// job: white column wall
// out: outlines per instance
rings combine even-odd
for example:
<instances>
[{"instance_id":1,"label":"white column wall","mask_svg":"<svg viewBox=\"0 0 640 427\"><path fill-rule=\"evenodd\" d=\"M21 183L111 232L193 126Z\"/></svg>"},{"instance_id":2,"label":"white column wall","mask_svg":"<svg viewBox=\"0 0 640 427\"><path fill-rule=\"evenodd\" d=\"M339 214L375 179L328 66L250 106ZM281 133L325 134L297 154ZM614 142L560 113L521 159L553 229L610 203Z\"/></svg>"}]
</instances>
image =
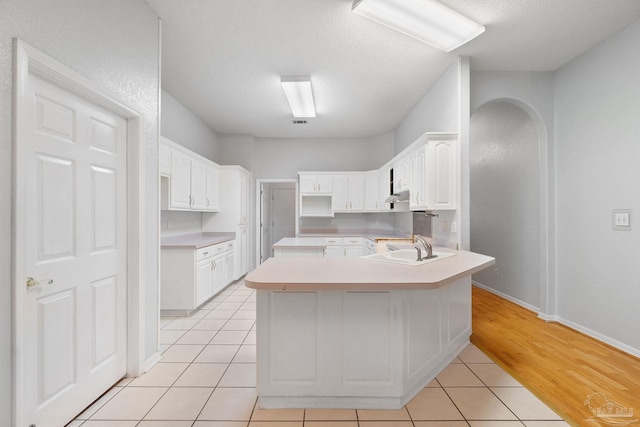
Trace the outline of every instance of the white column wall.
<instances>
[{"instance_id":1,"label":"white column wall","mask_svg":"<svg viewBox=\"0 0 640 427\"><path fill-rule=\"evenodd\" d=\"M0 425L11 426L12 402L11 396L12 370L11 354L12 312L12 250L12 128L12 38L19 38L95 82L143 114L144 138L142 142L146 147L146 166L145 179L147 188L156 189L158 184L157 155L157 142L159 78L159 27L157 17L143 0L94 0L87 2L68 0L1 0L0 5L0 413ZM145 214L148 224L144 231L147 264L143 267L145 279L146 317L146 358L150 357L157 351L158 293L157 273L158 237L157 191L148 191L145 195Z\"/></svg>"}]
</instances>

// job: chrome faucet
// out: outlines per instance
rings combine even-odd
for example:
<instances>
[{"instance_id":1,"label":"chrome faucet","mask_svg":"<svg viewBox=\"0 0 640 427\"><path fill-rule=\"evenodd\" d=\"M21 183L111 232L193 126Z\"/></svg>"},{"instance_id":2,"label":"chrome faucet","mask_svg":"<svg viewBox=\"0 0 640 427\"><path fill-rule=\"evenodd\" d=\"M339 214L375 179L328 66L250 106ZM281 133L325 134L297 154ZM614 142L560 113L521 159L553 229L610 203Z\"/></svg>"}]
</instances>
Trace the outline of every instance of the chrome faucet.
<instances>
[{"instance_id":1,"label":"chrome faucet","mask_svg":"<svg viewBox=\"0 0 640 427\"><path fill-rule=\"evenodd\" d=\"M437 256L433 256L433 249L431 243L424 238L424 237L419 235L415 235L415 240L421 243L424 248L426 252L426 257L422 257L420 248L417 246L415 246L417 250L418 254L417 255L417 261L422 261L424 260L433 258Z\"/></svg>"}]
</instances>

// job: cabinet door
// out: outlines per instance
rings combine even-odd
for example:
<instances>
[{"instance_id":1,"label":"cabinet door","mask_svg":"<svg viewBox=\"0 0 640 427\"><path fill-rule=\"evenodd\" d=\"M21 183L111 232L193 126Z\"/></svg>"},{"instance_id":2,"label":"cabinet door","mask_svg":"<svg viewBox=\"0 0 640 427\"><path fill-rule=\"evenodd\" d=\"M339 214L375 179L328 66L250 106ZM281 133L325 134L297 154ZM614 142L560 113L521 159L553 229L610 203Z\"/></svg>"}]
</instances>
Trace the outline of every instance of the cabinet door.
<instances>
[{"instance_id":1,"label":"cabinet door","mask_svg":"<svg viewBox=\"0 0 640 427\"><path fill-rule=\"evenodd\" d=\"M187 155L177 150L173 150L171 156L171 163L170 190L170 196L169 209L190 209L191 201L191 158Z\"/></svg>"},{"instance_id":2,"label":"cabinet door","mask_svg":"<svg viewBox=\"0 0 640 427\"><path fill-rule=\"evenodd\" d=\"M249 178L246 174L242 173L240 175L240 216L239 220L241 224L246 224L248 221L248 215L247 210L249 193L248 195L249 182Z\"/></svg>"},{"instance_id":3,"label":"cabinet door","mask_svg":"<svg viewBox=\"0 0 640 427\"><path fill-rule=\"evenodd\" d=\"M381 211L390 211L390 204L384 201L391 195L390 173L390 169L384 169L380 171L378 176L379 182L379 202Z\"/></svg>"},{"instance_id":4,"label":"cabinet door","mask_svg":"<svg viewBox=\"0 0 640 427\"><path fill-rule=\"evenodd\" d=\"M195 306L197 307L213 295L213 264L212 257L201 261L196 264L196 297Z\"/></svg>"},{"instance_id":5,"label":"cabinet door","mask_svg":"<svg viewBox=\"0 0 640 427\"><path fill-rule=\"evenodd\" d=\"M344 256L353 258L362 256L364 253L363 247L362 245L352 246L346 246L345 244L344 249Z\"/></svg>"},{"instance_id":6,"label":"cabinet door","mask_svg":"<svg viewBox=\"0 0 640 427\"><path fill-rule=\"evenodd\" d=\"M333 205L333 212L348 212L349 208L348 191L348 177L345 175L338 175L333 177L333 197L332 201Z\"/></svg>"},{"instance_id":7,"label":"cabinet door","mask_svg":"<svg viewBox=\"0 0 640 427\"><path fill-rule=\"evenodd\" d=\"M225 274L224 283L225 286L232 282L233 281L234 273L234 255L233 251L232 251L225 253L225 266L224 270Z\"/></svg>"},{"instance_id":8,"label":"cabinet door","mask_svg":"<svg viewBox=\"0 0 640 427\"><path fill-rule=\"evenodd\" d=\"M365 176L364 183L364 208L365 212L376 212L380 210L379 203L379 190L378 192L379 184L379 177L377 172L375 173L369 173Z\"/></svg>"},{"instance_id":9,"label":"cabinet door","mask_svg":"<svg viewBox=\"0 0 640 427\"><path fill-rule=\"evenodd\" d=\"M214 257L211 261L212 263L212 294L216 293L223 289L225 285L225 278L226 274L225 270L226 264L226 257L224 253Z\"/></svg>"},{"instance_id":10,"label":"cabinet door","mask_svg":"<svg viewBox=\"0 0 640 427\"><path fill-rule=\"evenodd\" d=\"M205 210L206 206L206 168L205 164L192 158L191 163L191 209L200 211Z\"/></svg>"},{"instance_id":11,"label":"cabinet door","mask_svg":"<svg viewBox=\"0 0 640 427\"><path fill-rule=\"evenodd\" d=\"M425 145L413 153L411 163L410 196L410 210L421 210L430 208L427 203L428 186L427 165L427 146Z\"/></svg>"},{"instance_id":12,"label":"cabinet door","mask_svg":"<svg viewBox=\"0 0 640 427\"><path fill-rule=\"evenodd\" d=\"M217 166L213 165L206 165L206 187L205 210L210 211L217 212L219 209L219 171Z\"/></svg>"},{"instance_id":13,"label":"cabinet door","mask_svg":"<svg viewBox=\"0 0 640 427\"><path fill-rule=\"evenodd\" d=\"M248 226L244 226L242 234L242 254L241 263L242 275L248 272L249 257L248 232Z\"/></svg>"},{"instance_id":14,"label":"cabinet door","mask_svg":"<svg viewBox=\"0 0 640 427\"><path fill-rule=\"evenodd\" d=\"M360 212L364 211L364 175L352 175L354 176L349 176L348 187L349 211L354 212Z\"/></svg>"},{"instance_id":15,"label":"cabinet door","mask_svg":"<svg viewBox=\"0 0 640 427\"><path fill-rule=\"evenodd\" d=\"M316 177L317 188L317 192L320 193L327 194L332 193L333 189L333 175L320 175Z\"/></svg>"},{"instance_id":16,"label":"cabinet door","mask_svg":"<svg viewBox=\"0 0 640 427\"><path fill-rule=\"evenodd\" d=\"M427 201L431 209L447 210L456 209L457 201L457 140L435 140L429 142L430 170L427 172L431 180L429 184L430 194Z\"/></svg>"},{"instance_id":17,"label":"cabinet door","mask_svg":"<svg viewBox=\"0 0 640 427\"><path fill-rule=\"evenodd\" d=\"M310 175L300 175L300 193L303 194L308 194L315 193L316 187L315 177Z\"/></svg>"},{"instance_id":18,"label":"cabinet door","mask_svg":"<svg viewBox=\"0 0 640 427\"><path fill-rule=\"evenodd\" d=\"M401 160L400 165L400 174L399 191L405 191L409 189L409 185L410 177L409 179L411 157L408 156Z\"/></svg>"},{"instance_id":19,"label":"cabinet door","mask_svg":"<svg viewBox=\"0 0 640 427\"><path fill-rule=\"evenodd\" d=\"M342 257L344 256L343 247L342 245L338 246L327 246L324 253L324 257L327 258L333 258Z\"/></svg>"}]
</instances>

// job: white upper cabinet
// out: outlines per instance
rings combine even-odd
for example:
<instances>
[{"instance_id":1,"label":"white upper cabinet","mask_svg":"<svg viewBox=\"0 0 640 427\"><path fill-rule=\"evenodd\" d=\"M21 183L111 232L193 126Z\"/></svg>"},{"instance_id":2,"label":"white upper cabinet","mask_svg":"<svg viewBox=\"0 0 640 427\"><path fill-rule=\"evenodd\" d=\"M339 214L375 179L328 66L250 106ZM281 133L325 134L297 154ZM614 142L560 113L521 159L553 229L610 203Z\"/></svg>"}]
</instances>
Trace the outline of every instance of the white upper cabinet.
<instances>
[{"instance_id":1,"label":"white upper cabinet","mask_svg":"<svg viewBox=\"0 0 640 427\"><path fill-rule=\"evenodd\" d=\"M206 168L203 163L195 159L191 159L191 203L190 208L193 210L201 211L205 209L206 205Z\"/></svg>"},{"instance_id":2,"label":"white upper cabinet","mask_svg":"<svg viewBox=\"0 0 640 427\"><path fill-rule=\"evenodd\" d=\"M169 209L186 210L190 210L191 206L191 158L185 153L176 150L172 152L171 161L171 170L169 192Z\"/></svg>"},{"instance_id":3,"label":"white upper cabinet","mask_svg":"<svg viewBox=\"0 0 640 427\"><path fill-rule=\"evenodd\" d=\"M333 180L332 175L326 174L327 175L321 174L316 175L314 174L304 174L300 173L300 194L331 194L333 189Z\"/></svg>"},{"instance_id":4,"label":"white upper cabinet","mask_svg":"<svg viewBox=\"0 0 640 427\"><path fill-rule=\"evenodd\" d=\"M458 148L457 139L435 139L429 141L428 151L429 159L429 196L427 200L430 209L437 210L453 210L457 208L458 182Z\"/></svg>"},{"instance_id":5,"label":"white upper cabinet","mask_svg":"<svg viewBox=\"0 0 640 427\"><path fill-rule=\"evenodd\" d=\"M160 149L160 172L163 177L160 181L167 180L169 184L162 182L162 209L173 210L187 210L209 212L217 212L219 208L219 190L218 165L213 162L186 149L165 138L161 138Z\"/></svg>"},{"instance_id":6,"label":"white upper cabinet","mask_svg":"<svg viewBox=\"0 0 640 427\"><path fill-rule=\"evenodd\" d=\"M334 212L364 212L364 174L345 174L343 175L337 175L333 177L333 208Z\"/></svg>"},{"instance_id":7,"label":"white upper cabinet","mask_svg":"<svg viewBox=\"0 0 640 427\"><path fill-rule=\"evenodd\" d=\"M453 133L425 133L399 154L378 170L365 172L299 172L300 180L300 216L332 217L334 213L367 212L386 212L391 210L390 204L384 201L393 193L409 191L409 202L408 209L416 211L425 210L457 210L459 174L459 159L457 135ZM407 211L406 205L399 202L394 211ZM393 182L391 182L391 168L393 172Z\"/></svg>"},{"instance_id":8,"label":"white upper cabinet","mask_svg":"<svg viewBox=\"0 0 640 427\"><path fill-rule=\"evenodd\" d=\"M206 165L206 195L205 210L215 212L219 211L219 167L215 164Z\"/></svg>"},{"instance_id":9,"label":"white upper cabinet","mask_svg":"<svg viewBox=\"0 0 640 427\"><path fill-rule=\"evenodd\" d=\"M398 193L400 192L409 190L410 176L410 156L404 155L394 162L393 167L394 175L393 179L394 179L393 183L394 193Z\"/></svg>"},{"instance_id":10,"label":"white upper cabinet","mask_svg":"<svg viewBox=\"0 0 640 427\"><path fill-rule=\"evenodd\" d=\"M376 212L380 211L380 203L379 180L379 175L377 171L366 173L364 179L364 212Z\"/></svg>"},{"instance_id":11,"label":"white upper cabinet","mask_svg":"<svg viewBox=\"0 0 640 427\"><path fill-rule=\"evenodd\" d=\"M411 154L410 159L410 210L424 210L429 208L427 204L427 196L429 183L429 179L427 175L428 163L428 148L426 145L419 148Z\"/></svg>"},{"instance_id":12,"label":"white upper cabinet","mask_svg":"<svg viewBox=\"0 0 640 427\"><path fill-rule=\"evenodd\" d=\"M391 194L390 168L383 168L378 171L378 184L380 211L390 211L390 203L386 203L385 201Z\"/></svg>"},{"instance_id":13,"label":"white upper cabinet","mask_svg":"<svg viewBox=\"0 0 640 427\"><path fill-rule=\"evenodd\" d=\"M301 217L333 217L333 174L325 173L303 172L299 172L299 212Z\"/></svg>"}]
</instances>

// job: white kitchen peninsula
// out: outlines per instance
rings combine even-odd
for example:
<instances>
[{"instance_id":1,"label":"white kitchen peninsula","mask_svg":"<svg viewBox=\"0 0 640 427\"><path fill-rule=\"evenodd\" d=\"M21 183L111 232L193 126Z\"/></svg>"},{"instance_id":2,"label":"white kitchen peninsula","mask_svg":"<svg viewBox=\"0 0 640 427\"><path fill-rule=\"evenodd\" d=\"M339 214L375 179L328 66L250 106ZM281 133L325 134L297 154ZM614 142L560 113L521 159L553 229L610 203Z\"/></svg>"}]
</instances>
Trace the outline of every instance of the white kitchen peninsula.
<instances>
[{"instance_id":1,"label":"white kitchen peninsula","mask_svg":"<svg viewBox=\"0 0 640 427\"><path fill-rule=\"evenodd\" d=\"M271 258L245 277L246 286L257 289L257 360L259 405L264 408L356 408L397 409L404 405L424 387L468 345L471 332L471 275L493 264L494 258L465 251L437 248L440 252L455 252L453 256L420 266L408 266L355 258Z\"/></svg>"}]
</instances>

